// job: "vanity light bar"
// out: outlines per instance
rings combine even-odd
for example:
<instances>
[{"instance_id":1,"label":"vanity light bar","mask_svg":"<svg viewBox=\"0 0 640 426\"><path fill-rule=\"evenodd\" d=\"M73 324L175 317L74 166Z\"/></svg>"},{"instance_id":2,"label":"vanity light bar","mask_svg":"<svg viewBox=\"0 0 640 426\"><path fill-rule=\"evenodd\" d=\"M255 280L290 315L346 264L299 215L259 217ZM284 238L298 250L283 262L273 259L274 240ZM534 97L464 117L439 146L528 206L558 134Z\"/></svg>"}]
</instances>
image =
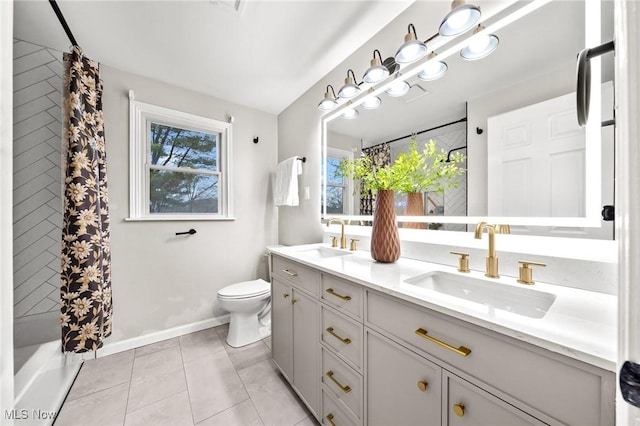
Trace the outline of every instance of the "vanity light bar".
<instances>
[{"instance_id":1,"label":"vanity light bar","mask_svg":"<svg viewBox=\"0 0 640 426\"><path fill-rule=\"evenodd\" d=\"M377 83L369 83L363 80L358 86L362 94L361 85L365 84L370 85L374 84L377 86L370 86L366 96L361 96L356 99L350 98L349 102L355 107L363 104L368 97L375 96L390 89L395 83L395 79L401 78L405 80L414 76L426 80L434 80L442 76L447 71L448 67L444 62L434 59L436 52L432 52L424 61L417 60L412 63L402 63L402 73L398 72L400 65L391 56L382 63L390 70L390 75L395 74L394 79L387 78ZM553 0L533 0L514 11L509 11L508 15L498 18L485 28L482 24L477 26L472 35L448 45L446 41L441 42L443 36L438 32L422 43L427 44L436 38L435 44L444 49L439 52L441 57L445 58L458 51L463 58L467 54L462 52L470 45L470 39L474 38L488 37L491 50L482 56L464 58L471 60L485 57L498 47L499 39L493 33L543 6ZM344 112L339 110L325 115L323 119L329 119L340 116ZM415 27L410 23L408 36L412 38L415 33ZM453 0L452 9L461 5L463 2ZM428 72L432 66L435 71L436 65L440 74ZM337 108L346 105L336 99ZM386 61L391 61L395 67L391 70ZM372 63L377 62L376 49ZM485 21L490 20L496 16L496 14L488 17ZM355 75L351 69L352 76L355 84ZM347 76L349 80L350 75L348 71ZM443 65L437 64L438 61Z\"/></svg>"}]
</instances>

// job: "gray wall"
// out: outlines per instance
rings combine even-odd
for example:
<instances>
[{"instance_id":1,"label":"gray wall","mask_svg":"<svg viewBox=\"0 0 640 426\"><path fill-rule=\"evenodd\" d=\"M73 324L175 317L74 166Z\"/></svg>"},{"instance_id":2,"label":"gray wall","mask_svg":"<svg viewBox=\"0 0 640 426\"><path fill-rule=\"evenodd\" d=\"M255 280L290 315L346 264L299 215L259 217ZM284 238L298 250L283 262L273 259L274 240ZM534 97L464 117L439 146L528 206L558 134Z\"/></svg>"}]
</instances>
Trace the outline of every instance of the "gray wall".
<instances>
[{"instance_id":1,"label":"gray wall","mask_svg":"<svg viewBox=\"0 0 640 426\"><path fill-rule=\"evenodd\" d=\"M277 243L277 212L273 205L270 180L276 166L277 125L275 116L101 65L104 84L104 108L107 151L112 241L112 267L114 316L113 342L207 319L223 314L217 305L216 296L218 289L235 282L267 276L267 262L263 255L266 246ZM129 192L129 117L128 90L134 90L136 100L224 121L228 115L234 116L232 149L233 153L235 221L216 221L128 222ZM175 232L197 229L196 235L175 237ZM253 136L259 136L260 143L253 144Z\"/></svg>"}]
</instances>

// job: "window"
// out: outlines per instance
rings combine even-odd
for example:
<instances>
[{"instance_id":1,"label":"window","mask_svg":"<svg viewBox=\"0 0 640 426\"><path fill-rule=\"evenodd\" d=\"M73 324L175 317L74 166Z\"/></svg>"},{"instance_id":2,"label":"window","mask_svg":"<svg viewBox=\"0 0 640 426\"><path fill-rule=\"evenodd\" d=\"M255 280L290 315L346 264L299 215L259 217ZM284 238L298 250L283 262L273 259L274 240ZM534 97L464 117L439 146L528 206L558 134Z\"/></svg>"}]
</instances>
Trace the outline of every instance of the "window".
<instances>
[{"instance_id":1,"label":"window","mask_svg":"<svg viewBox=\"0 0 640 426\"><path fill-rule=\"evenodd\" d=\"M353 214L352 209L352 205L353 195L351 181L350 179L345 179L337 174L341 164L345 160L353 158L353 153L349 151L328 147L327 150L327 161L326 168L327 172L326 187L326 197L327 195L326 210L326 214Z\"/></svg>"},{"instance_id":2,"label":"window","mask_svg":"<svg viewBox=\"0 0 640 426\"><path fill-rule=\"evenodd\" d=\"M192 220L205 219L209 220L232 219L230 154L231 138L231 124L136 101L130 98L130 220Z\"/></svg>"}]
</instances>

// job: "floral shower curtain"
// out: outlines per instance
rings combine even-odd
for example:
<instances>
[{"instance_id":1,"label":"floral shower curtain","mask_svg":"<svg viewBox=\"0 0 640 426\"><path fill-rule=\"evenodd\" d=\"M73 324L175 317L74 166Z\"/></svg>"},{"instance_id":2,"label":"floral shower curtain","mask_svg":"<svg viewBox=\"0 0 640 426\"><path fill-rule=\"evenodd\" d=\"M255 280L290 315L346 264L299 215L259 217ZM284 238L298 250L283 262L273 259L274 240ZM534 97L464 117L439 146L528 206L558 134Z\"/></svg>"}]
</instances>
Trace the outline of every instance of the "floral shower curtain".
<instances>
[{"instance_id":1,"label":"floral shower curtain","mask_svg":"<svg viewBox=\"0 0 640 426\"><path fill-rule=\"evenodd\" d=\"M111 300L111 272L109 220L105 147L102 105L102 82L99 75L98 64L84 56L79 48L74 46L72 52L64 55L65 75L64 81L63 142L63 221L61 267L61 298L62 352L78 352L97 351L103 344L103 339L111 334L112 305Z\"/></svg>"},{"instance_id":2,"label":"floral shower curtain","mask_svg":"<svg viewBox=\"0 0 640 426\"><path fill-rule=\"evenodd\" d=\"M391 163L391 146L387 143L362 149L362 155L370 157L374 166L378 167L388 165ZM374 209L376 197L374 194L369 193L362 196L360 200L360 215L372 215Z\"/></svg>"}]
</instances>

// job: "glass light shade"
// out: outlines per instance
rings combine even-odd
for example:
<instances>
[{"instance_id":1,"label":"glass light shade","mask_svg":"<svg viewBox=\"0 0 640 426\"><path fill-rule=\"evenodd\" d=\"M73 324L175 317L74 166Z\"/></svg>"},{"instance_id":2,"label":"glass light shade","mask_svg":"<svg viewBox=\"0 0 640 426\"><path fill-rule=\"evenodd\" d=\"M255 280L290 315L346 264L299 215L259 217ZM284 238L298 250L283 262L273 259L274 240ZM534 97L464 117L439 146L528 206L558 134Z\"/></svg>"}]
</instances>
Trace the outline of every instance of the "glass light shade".
<instances>
[{"instance_id":1,"label":"glass light shade","mask_svg":"<svg viewBox=\"0 0 640 426\"><path fill-rule=\"evenodd\" d=\"M374 109L378 108L381 104L381 102L382 102L380 98L376 96L369 96L361 105L363 108L368 109Z\"/></svg>"},{"instance_id":2,"label":"glass light shade","mask_svg":"<svg viewBox=\"0 0 640 426\"><path fill-rule=\"evenodd\" d=\"M398 97L403 96L408 93L410 89L410 85L405 81L401 80L397 80L385 91L389 96L394 97Z\"/></svg>"},{"instance_id":3,"label":"glass light shade","mask_svg":"<svg viewBox=\"0 0 640 426\"><path fill-rule=\"evenodd\" d=\"M435 52L431 52L428 57L428 61L423 68L417 75L421 80L429 81L438 79L442 77L447 72L448 68L447 64L443 62L433 59L437 56Z\"/></svg>"},{"instance_id":4,"label":"glass light shade","mask_svg":"<svg viewBox=\"0 0 640 426\"><path fill-rule=\"evenodd\" d=\"M341 118L346 119L354 119L358 117L359 116L359 112L355 109L349 109L347 110L342 113Z\"/></svg>"},{"instance_id":5,"label":"glass light shade","mask_svg":"<svg viewBox=\"0 0 640 426\"><path fill-rule=\"evenodd\" d=\"M395 61L398 63L408 63L413 62L423 57L427 52L427 48L425 44L421 41L417 39L415 34L410 32L405 37L405 42L398 50L395 55Z\"/></svg>"},{"instance_id":6,"label":"glass light shade","mask_svg":"<svg viewBox=\"0 0 640 426\"><path fill-rule=\"evenodd\" d=\"M443 36L451 36L460 34L472 28L481 18L481 11L477 6L464 4L464 1L452 1L452 9L444 18L439 28L439 34Z\"/></svg>"},{"instance_id":7,"label":"glass light shade","mask_svg":"<svg viewBox=\"0 0 640 426\"><path fill-rule=\"evenodd\" d=\"M345 80L345 83L338 92L338 97L346 99L352 98L359 94L361 90L359 86L355 84L354 79L348 76Z\"/></svg>"},{"instance_id":8,"label":"glass light shade","mask_svg":"<svg viewBox=\"0 0 640 426\"><path fill-rule=\"evenodd\" d=\"M475 60L483 58L490 54L498 47L499 41L498 37L492 34L479 35L474 35L467 46L460 51L461 58L468 60Z\"/></svg>"},{"instance_id":9,"label":"glass light shade","mask_svg":"<svg viewBox=\"0 0 640 426\"><path fill-rule=\"evenodd\" d=\"M329 111L335 109L338 105L337 101L335 99L330 92L326 92L325 95L324 99L318 104L318 108L322 111Z\"/></svg>"},{"instance_id":10,"label":"glass light shade","mask_svg":"<svg viewBox=\"0 0 640 426\"><path fill-rule=\"evenodd\" d=\"M389 76L389 70L380 63L379 59L375 58L371 61L371 66L365 73L363 77L363 81L367 83L377 83L384 80Z\"/></svg>"}]
</instances>

